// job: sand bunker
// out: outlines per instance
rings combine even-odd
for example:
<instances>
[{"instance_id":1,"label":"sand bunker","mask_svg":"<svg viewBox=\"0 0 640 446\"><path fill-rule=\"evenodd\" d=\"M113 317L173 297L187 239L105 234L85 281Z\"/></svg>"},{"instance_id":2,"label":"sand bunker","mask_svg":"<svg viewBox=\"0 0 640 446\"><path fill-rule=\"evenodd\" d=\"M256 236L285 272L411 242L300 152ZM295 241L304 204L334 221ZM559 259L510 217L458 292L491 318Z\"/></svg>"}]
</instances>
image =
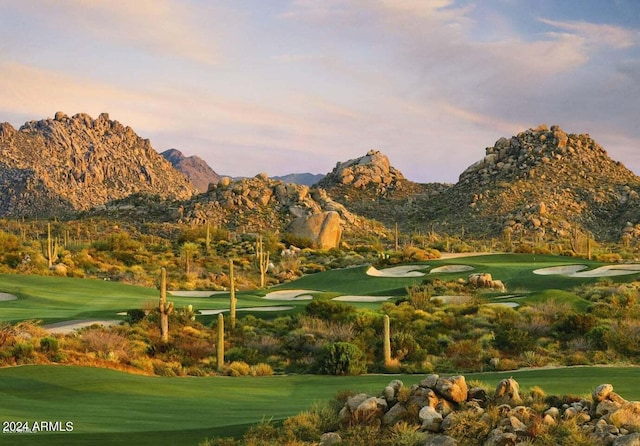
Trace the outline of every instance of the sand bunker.
<instances>
[{"instance_id":1,"label":"sand bunker","mask_svg":"<svg viewBox=\"0 0 640 446\"><path fill-rule=\"evenodd\" d=\"M504 307L515 308L519 306L519 304L514 302L499 302L495 303L488 303L485 305L490 306L499 306Z\"/></svg>"},{"instance_id":2,"label":"sand bunker","mask_svg":"<svg viewBox=\"0 0 640 446\"><path fill-rule=\"evenodd\" d=\"M5 301L16 300L17 298L17 296L7 293L0 293L0 301Z\"/></svg>"},{"instance_id":3,"label":"sand bunker","mask_svg":"<svg viewBox=\"0 0 640 446\"><path fill-rule=\"evenodd\" d=\"M60 322L43 326L48 332L58 334L67 334L71 333L76 330L94 325L101 325L107 327L120 324L122 320L76 320L72 321L68 321Z\"/></svg>"},{"instance_id":4,"label":"sand bunker","mask_svg":"<svg viewBox=\"0 0 640 446\"><path fill-rule=\"evenodd\" d=\"M562 265L564 266L559 266L537 269L533 271L534 274L541 275L571 275L579 271L586 269L588 267L585 265Z\"/></svg>"},{"instance_id":5,"label":"sand bunker","mask_svg":"<svg viewBox=\"0 0 640 446\"><path fill-rule=\"evenodd\" d=\"M440 296L433 296L429 299L432 301L438 300L445 304L460 304L468 302L473 298L471 296L463 295L442 295Z\"/></svg>"},{"instance_id":6,"label":"sand bunker","mask_svg":"<svg viewBox=\"0 0 640 446\"><path fill-rule=\"evenodd\" d=\"M605 277L626 275L640 273L640 264L616 264L614 265L608 265L593 269L594 270L584 271L588 267L585 265L569 265L545 268L534 270L532 273L542 275L564 275L572 277Z\"/></svg>"},{"instance_id":7,"label":"sand bunker","mask_svg":"<svg viewBox=\"0 0 640 446\"><path fill-rule=\"evenodd\" d=\"M224 294L229 292L227 291L188 291L184 290L184 291L177 290L175 291L168 291L168 294L173 296L180 297L210 297L217 294Z\"/></svg>"},{"instance_id":8,"label":"sand bunker","mask_svg":"<svg viewBox=\"0 0 640 446\"><path fill-rule=\"evenodd\" d=\"M445 265L431 269L430 273L450 273L470 271L476 269L469 265Z\"/></svg>"},{"instance_id":9,"label":"sand bunker","mask_svg":"<svg viewBox=\"0 0 640 446\"><path fill-rule=\"evenodd\" d=\"M377 277L397 278L414 277L420 277L425 275L425 273L418 271L427 267L427 265L406 265L404 266L398 266L379 270L372 266L366 271L366 275Z\"/></svg>"},{"instance_id":10,"label":"sand bunker","mask_svg":"<svg viewBox=\"0 0 640 446\"><path fill-rule=\"evenodd\" d=\"M299 289L297 290L283 290L271 292L264 296L264 299L271 300L281 300L285 301L300 300L312 300L313 298L312 294L317 293L321 293L321 291L307 290L303 290Z\"/></svg>"},{"instance_id":11,"label":"sand bunker","mask_svg":"<svg viewBox=\"0 0 640 446\"><path fill-rule=\"evenodd\" d=\"M239 308L235 311L241 312L239 311L261 311L265 312L278 311L284 311L294 309L294 306L267 306L263 307L253 307ZM206 310L208 309L198 310L199 315L214 315L231 311L227 308L225 309L218 309Z\"/></svg>"},{"instance_id":12,"label":"sand bunker","mask_svg":"<svg viewBox=\"0 0 640 446\"><path fill-rule=\"evenodd\" d=\"M382 302L392 298L394 296L367 296L347 295L343 295L332 299L332 300L346 302Z\"/></svg>"},{"instance_id":13,"label":"sand bunker","mask_svg":"<svg viewBox=\"0 0 640 446\"><path fill-rule=\"evenodd\" d=\"M571 275L573 277L600 277L617 276L624 275L635 274L640 272L640 264L621 264L619 265L608 265L604 266L591 270L578 272Z\"/></svg>"}]
</instances>

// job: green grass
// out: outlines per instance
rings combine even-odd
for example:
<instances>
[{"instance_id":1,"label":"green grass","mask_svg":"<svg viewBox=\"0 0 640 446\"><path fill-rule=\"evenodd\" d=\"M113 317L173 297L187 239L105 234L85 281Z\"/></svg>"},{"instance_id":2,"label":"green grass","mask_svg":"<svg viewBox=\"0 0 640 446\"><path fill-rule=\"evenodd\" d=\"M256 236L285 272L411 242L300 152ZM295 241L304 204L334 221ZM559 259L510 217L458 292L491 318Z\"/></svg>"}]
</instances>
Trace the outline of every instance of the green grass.
<instances>
[{"instance_id":1,"label":"green grass","mask_svg":"<svg viewBox=\"0 0 640 446\"><path fill-rule=\"evenodd\" d=\"M424 375L371 375L355 377L315 376L311 375L232 378L228 377L182 378L149 377L96 368L61 366L24 366L0 370L1 394L0 421L73 421L74 429L72 433L0 434L3 444L28 445L46 444L51 445L91 444L96 445L126 444L151 445L196 444L206 437L239 435L250 425L265 419L281 420L307 408L314 403L328 401L341 389L378 395L390 380L400 378L407 385L418 383ZM561 369L540 369L499 373L467 374L467 380L480 380L493 388L501 379L512 376L519 382L523 392L533 386L540 386L549 394L565 394L588 395L598 384L611 383L617 393L630 400L640 399L640 391L634 383L640 379L640 368L578 367Z\"/></svg>"},{"instance_id":2,"label":"green grass","mask_svg":"<svg viewBox=\"0 0 640 446\"><path fill-rule=\"evenodd\" d=\"M124 315L119 317L116 313L142 308L147 304L156 305L160 295L157 289L140 287L109 281L43 276L21 275L0 275L0 291L16 295L18 300L0 301L0 321L42 320L44 324L62 321L86 319L124 319ZM229 298L227 293L205 298L199 297L190 297L168 296L168 300L173 301L177 309L191 305L196 309L218 309L229 308ZM247 291L247 293L238 293L238 308L279 305ZM304 303L292 302L290 306L303 306ZM238 314L249 314L243 311Z\"/></svg>"}]
</instances>

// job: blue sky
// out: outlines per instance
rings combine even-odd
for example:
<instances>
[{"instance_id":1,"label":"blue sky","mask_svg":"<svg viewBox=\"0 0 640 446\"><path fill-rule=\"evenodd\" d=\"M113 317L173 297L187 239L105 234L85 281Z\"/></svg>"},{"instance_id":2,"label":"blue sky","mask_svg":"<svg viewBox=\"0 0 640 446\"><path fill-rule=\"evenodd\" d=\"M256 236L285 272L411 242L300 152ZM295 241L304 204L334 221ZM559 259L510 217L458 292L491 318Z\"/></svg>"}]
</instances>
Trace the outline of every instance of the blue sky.
<instances>
[{"instance_id":1,"label":"blue sky","mask_svg":"<svg viewBox=\"0 0 640 446\"><path fill-rule=\"evenodd\" d=\"M187 155L199 155L220 174L252 176L263 171L275 176L294 172L328 173L337 162L363 156L370 148L382 151L410 180L454 182L466 167L481 158L497 139L543 124L558 124L569 133L588 133L607 150L610 156L640 174L640 3L636 0L232 0L3 0L0 4L0 119L17 127L26 121L52 117L59 110L71 115L82 111L96 117L102 112L132 128L160 151L175 147Z\"/></svg>"}]
</instances>

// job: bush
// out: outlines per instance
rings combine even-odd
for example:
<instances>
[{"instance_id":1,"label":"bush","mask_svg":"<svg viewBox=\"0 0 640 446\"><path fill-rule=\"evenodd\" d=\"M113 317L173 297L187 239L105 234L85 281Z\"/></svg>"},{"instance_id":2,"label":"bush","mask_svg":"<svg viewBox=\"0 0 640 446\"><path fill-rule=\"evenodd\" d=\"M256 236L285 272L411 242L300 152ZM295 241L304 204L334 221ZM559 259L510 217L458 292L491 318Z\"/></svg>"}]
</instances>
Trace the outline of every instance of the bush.
<instances>
[{"instance_id":1,"label":"bush","mask_svg":"<svg viewBox=\"0 0 640 446\"><path fill-rule=\"evenodd\" d=\"M312 300L305 308L305 310L308 315L315 316L321 319L339 321L346 319L350 315L356 312L356 308L354 306L337 301L329 300Z\"/></svg>"},{"instance_id":2,"label":"bush","mask_svg":"<svg viewBox=\"0 0 640 446\"><path fill-rule=\"evenodd\" d=\"M126 319L129 324L134 324L139 322L143 320L146 314L144 310L140 309L131 309L127 311L127 319Z\"/></svg>"},{"instance_id":3,"label":"bush","mask_svg":"<svg viewBox=\"0 0 640 446\"><path fill-rule=\"evenodd\" d=\"M59 343L57 339L53 337L45 337L40 340L40 351L47 353L51 353L53 354L58 352L59 348Z\"/></svg>"},{"instance_id":4,"label":"bush","mask_svg":"<svg viewBox=\"0 0 640 446\"><path fill-rule=\"evenodd\" d=\"M316 366L318 373L332 375L358 375L366 372L366 368L365 356L361 349L353 344L345 342L335 342L322 347Z\"/></svg>"},{"instance_id":5,"label":"bush","mask_svg":"<svg viewBox=\"0 0 640 446\"><path fill-rule=\"evenodd\" d=\"M250 365L245 362L241 361L232 361L225 369L225 373L226 375L235 377L240 376L246 376L250 374L251 370Z\"/></svg>"},{"instance_id":6,"label":"bush","mask_svg":"<svg viewBox=\"0 0 640 446\"><path fill-rule=\"evenodd\" d=\"M19 342L14 345L11 350L11 356L13 356L18 363L31 363L33 360L34 347L32 344L25 342Z\"/></svg>"},{"instance_id":7,"label":"bush","mask_svg":"<svg viewBox=\"0 0 640 446\"><path fill-rule=\"evenodd\" d=\"M264 363L260 363L250 367L250 372L252 376L269 376L273 375L273 371L272 367L268 364Z\"/></svg>"}]
</instances>

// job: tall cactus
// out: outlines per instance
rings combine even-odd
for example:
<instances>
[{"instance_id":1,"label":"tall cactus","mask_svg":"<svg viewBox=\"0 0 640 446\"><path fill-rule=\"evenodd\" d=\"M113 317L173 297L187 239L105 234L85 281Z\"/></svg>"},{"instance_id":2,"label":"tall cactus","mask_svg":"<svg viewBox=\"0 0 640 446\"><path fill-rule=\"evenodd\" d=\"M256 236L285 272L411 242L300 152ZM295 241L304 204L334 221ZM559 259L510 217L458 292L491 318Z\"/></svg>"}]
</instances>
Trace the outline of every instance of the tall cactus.
<instances>
[{"instance_id":1,"label":"tall cactus","mask_svg":"<svg viewBox=\"0 0 640 446\"><path fill-rule=\"evenodd\" d=\"M210 224L209 220L207 220L206 225L206 232L205 247L205 251L207 255L210 253L211 236L210 233Z\"/></svg>"},{"instance_id":2,"label":"tall cactus","mask_svg":"<svg viewBox=\"0 0 640 446\"><path fill-rule=\"evenodd\" d=\"M385 367L391 364L391 356L390 333L390 319L388 315L384 315L383 323L383 353Z\"/></svg>"},{"instance_id":3,"label":"tall cactus","mask_svg":"<svg viewBox=\"0 0 640 446\"><path fill-rule=\"evenodd\" d=\"M230 313L231 329L235 329L236 325L236 304L237 300L235 296L235 287L234 266L233 261L231 258L229 261L229 270L230 292Z\"/></svg>"},{"instance_id":4,"label":"tall cactus","mask_svg":"<svg viewBox=\"0 0 640 446\"><path fill-rule=\"evenodd\" d=\"M262 235L259 235L256 241L256 261L257 261L260 273L260 287L264 289L266 282L266 274L269 263L269 252L264 250L264 245Z\"/></svg>"},{"instance_id":5,"label":"tall cactus","mask_svg":"<svg viewBox=\"0 0 640 446\"><path fill-rule=\"evenodd\" d=\"M217 367L218 371L222 371L224 364L224 318L221 312L218 315L218 336L216 349L217 351Z\"/></svg>"},{"instance_id":6,"label":"tall cactus","mask_svg":"<svg viewBox=\"0 0 640 446\"><path fill-rule=\"evenodd\" d=\"M160 297L159 305L161 338L161 342L167 343L169 339L169 332L168 319L169 315L173 312L174 308L173 302L167 302L166 297L166 270L163 266L161 269Z\"/></svg>"},{"instance_id":7,"label":"tall cactus","mask_svg":"<svg viewBox=\"0 0 640 446\"><path fill-rule=\"evenodd\" d=\"M54 263L58 256L58 247L57 240L53 241L51 235L51 224L47 222L47 252L48 268L52 268Z\"/></svg>"}]
</instances>

